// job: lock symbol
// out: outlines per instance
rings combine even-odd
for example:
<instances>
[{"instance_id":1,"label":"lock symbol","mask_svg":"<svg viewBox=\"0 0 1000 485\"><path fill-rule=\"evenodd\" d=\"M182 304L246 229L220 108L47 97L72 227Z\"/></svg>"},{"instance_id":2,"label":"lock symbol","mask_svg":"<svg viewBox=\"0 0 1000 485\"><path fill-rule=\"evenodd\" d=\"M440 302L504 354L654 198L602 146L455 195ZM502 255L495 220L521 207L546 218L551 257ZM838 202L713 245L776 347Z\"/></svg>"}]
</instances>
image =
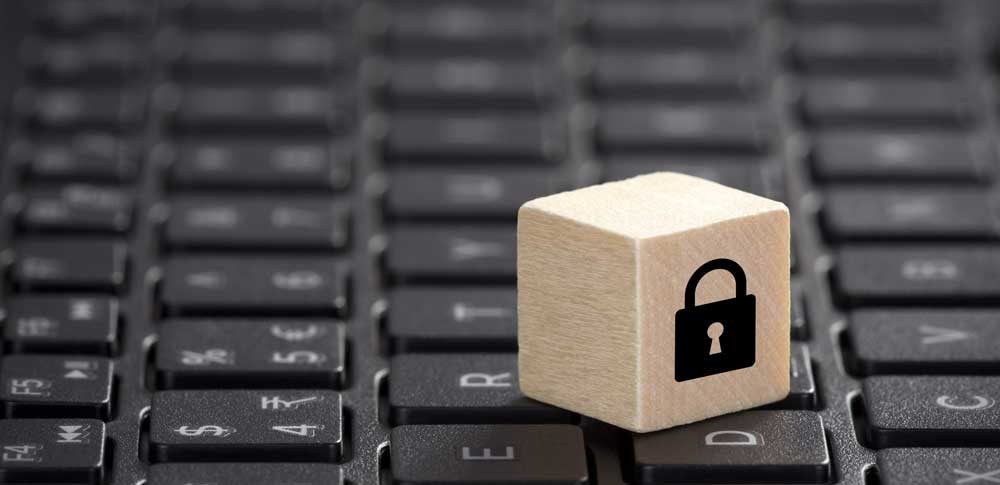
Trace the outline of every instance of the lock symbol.
<instances>
[{"instance_id":1,"label":"lock symbol","mask_svg":"<svg viewBox=\"0 0 1000 485\"><path fill-rule=\"evenodd\" d=\"M754 366L755 362L756 312L756 296L747 294L747 284L745 272L739 264L730 259L720 258L705 263L692 274L685 288L684 307L675 313L675 359L674 363L675 381L680 382ZM715 269L729 272L735 280L735 298L696 305L696 291L699 283L704 276Z\"/></svg>"}]
</instances>

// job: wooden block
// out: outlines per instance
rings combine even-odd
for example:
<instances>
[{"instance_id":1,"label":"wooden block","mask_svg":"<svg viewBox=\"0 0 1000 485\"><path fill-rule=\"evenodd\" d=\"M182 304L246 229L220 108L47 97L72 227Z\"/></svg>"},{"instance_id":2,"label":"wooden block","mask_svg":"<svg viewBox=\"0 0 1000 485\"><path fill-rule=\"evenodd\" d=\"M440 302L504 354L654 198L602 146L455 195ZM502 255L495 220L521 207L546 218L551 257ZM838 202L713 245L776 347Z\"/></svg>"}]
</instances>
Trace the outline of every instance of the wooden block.
<instances>
[{"instance_id":1,"label":"wooden block","mask_svg":"<svg viewBox=\"0 0 1000 485\"><path fill-rule=\"evenodd\" d=\"M527 396L640 433L658 430L781 400L789 393L790 289L789 213L781 203L687 175L662 172L543 197L524 204L518 213L518 327L520 388ZM704 276L693 284L697 300L685 305L686 288L700 268ZM745 277L745 296L737 296L737 278L741 269Z\"/></svg>"}]
</instances>

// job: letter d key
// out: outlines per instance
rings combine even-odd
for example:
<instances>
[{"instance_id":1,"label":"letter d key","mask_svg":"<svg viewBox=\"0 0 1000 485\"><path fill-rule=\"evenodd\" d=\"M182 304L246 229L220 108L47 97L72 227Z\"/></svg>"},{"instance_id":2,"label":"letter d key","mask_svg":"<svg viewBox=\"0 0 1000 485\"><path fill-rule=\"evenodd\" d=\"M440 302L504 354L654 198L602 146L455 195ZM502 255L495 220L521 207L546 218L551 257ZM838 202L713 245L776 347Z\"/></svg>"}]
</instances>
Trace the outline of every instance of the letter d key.
<instances>
[{"instance_id":1,"label":"letter d key","mask_svg":"<svg viewBox=\"0 0 1000 485\"><path fill-rule=\"evenodd\" d=\"M749 367L755 365L756 296L747 294L747 283L746 276L741 266L733 260L721 258L706 262L693 273L686 286L684 298L685 307L677 311L675 317L675 381L680 382ZM723 270L731 273L735 281L736 294L734 298L696 305L695 294L699 283L704 276L713 270Z\"/></svg>"}]
</instances>

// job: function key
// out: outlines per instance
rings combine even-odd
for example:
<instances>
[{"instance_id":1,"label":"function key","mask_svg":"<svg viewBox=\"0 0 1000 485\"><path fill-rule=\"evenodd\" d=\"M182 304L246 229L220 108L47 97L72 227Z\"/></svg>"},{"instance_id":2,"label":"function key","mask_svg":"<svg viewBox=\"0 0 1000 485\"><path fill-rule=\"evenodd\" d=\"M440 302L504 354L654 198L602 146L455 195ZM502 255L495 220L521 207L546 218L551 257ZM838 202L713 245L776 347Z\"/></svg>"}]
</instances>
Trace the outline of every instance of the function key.
<instances>
[{"instance_id":1,"label":"function key","mask_svg":"<svg viewBox=\"0 0 1000 485\"><path fill-rule=\"evenodd\" d=\"M339 388L345 377L345 341L343 327L326 322L273 320L253 321L227 320L168 320L160 329L156 357L158 384L163 388L264 388L312 387Z\"/></svg>"},{"instance_id":2,"label":"function key","mask_svg":"<svg viewBox=\"0 0 1000 485\"><path fill-rule=\"evenodd\" d=\"M1000 409L995 404L1000 395L1000 378L988 377L872 377L864 380L863 393L868 422L867 438L874 448L938 446L951 447L1000 446Z\"/></svg>"},{"instance_id":3,"label":"function key","mask_svg":"<svg viewBox=\"0 0 1000 485\"><path fill-rule=\"evenodd\" d=\"M560 137L556 136L553 128L546 123L541 115L498 113L487 115L463 115L415 114L393 114L389 122L389 129L385 142L387 155L396 160L430 160L439 162L443 159L529 160L534 161L548 160L556 157L561 150Z\"/></svg>"},{"instance_id":4,"label":"function key","mask_svg":"<svg viewBox=\"0 0 1000 485\"><path fill-rule=\"evenodd\" d=\"M422 225L398 225L389 231L389 245L385 261L391 274L402 280L424 280L441 282L454 281L512 281L516 273L516 232L514 226Z\"/></svg>"},{"instance_id":5,"label":"function key","mask_svg":"<svg viewBox=\"0 0 1000 485\"><path fill-rule=\"evenodd\" d=\"M604 150L660 150L665 149L737 152L761 152L770 142L771 123L765 113L753 105L741 103L706 105L676 105L641 103L609 104L602 108L597 129L598 142Z\"/></svg>"},{"instance_id":6,"label":"function key","mask_svg":"<svg viewBox=\"0 0 1000 485\"><path fill-rule=\"evenodd\" d=\"M303 256L273 257L243 257L202 255L196 256L173 257L166 262L161 296L168 313L188 315L242 315L251 314L340 315L344 313L347 302L347 272L335 258Z\"/></svg>"},{"instance_id":7,"label":"function key","mask_svg":"<svg viewBox=\"0 0 1000 485\"><path fill-rule=\"evenodd\" d=\"M278 87L243 87L196 85L187 85L176 92L177 96L164 96L164 108L171 113L173 126L182 131L199 131L260 130L271 133L284 131L294 135L306 132L325 133L334 128L339 130L345 126L353 114L345 101L351 98L345 93L333 93L325 87L308 85L286 85Z\"/></svg>"},{"instance_id":8,"label":"function key","mask_svg":"<svg viewBox=\"0 0 1000 485\"><path fill-rule=\"evenodd\" d=\"M343 485L342 471L338 465L326 464L317 464L241 463L162 463L151 465L147 485L186 485L201 484L224 485L245 485L251 483L286 483L298 485Z\"/></svg>"},{"instance_id":9,"label":"function key","mask_svg":"<svg viewBox=\"0 0 1000 485\"><path fill-rule=\"evenodd\" d=\"M819 78L806 81L803 102L804 115L809 122L821 125L877 124L903 127L926 126L953 126L966 123L974 119L974 93L970 88L957 81L899 79L895 80L878 80Z\"/></svg>"},{"instance_id":10,"label":"function key","mask_svg":"<svg viewBox=\"0 0 1000 485\"><path fill-rule=\"evenodd\" d=\"M516 327L516 289L502 287L486 288L441 287L403 287L390 291L388 298L387 330L394 352L443 352L516 351L517 344Z\"/></svg>"},{"instance_id":11,"label":"function key","mask_svg":"<svg viewBox=\"0 0 1000 485\"><path fill-rule=\"evenodd\" d=\"M870 244L846 246L837 252L834 282L841 302L848 305L895 304L958 304L967 305L992 301L1000 295L1000 247L985 245L914 245L894 246Z\"/></svg>"},{"instance_id":12,"label":"function key","mask_svg":"<svg viewBox=\"0 0 1000 485\"><path fill-rule=\"evenodd\" d=\"M529 200L556 192L563 186L561 173L551 169L526 167L480 170L430 167L421 169L402 167L389 170L389 185L385 203L386 210L390 216L403 219L434 218L490 217L508 219L515 218L518 208Z\"/></svg>"},{"instance_id":13,"label":"function key","mask_svg":"<svg viewBox=\"0 0 1000 485\"><path fill-rule=\"evenodd\" d=\"M994 239L998 236L997 223L993 213L992 202L986 191L973 188L954 188L898 187L886 188L853 186L832 188L826 191L823 215L823 222L830 237L839 240L868 240L883 241L891 239L910 240L955 239L959 240Z\"/></svg>"},{"instance_id":14,"label":"function key","mask_svg":"<svg viewBox=\"0 0 1000 485\"><path fill-rule=\"evenodd\" d=\"M5 417L13 418L66 417L105 419L110 418L113 374L113 362L103 358L76 356L30 355L11 355L2 358L2 366L0 372L0 398L3 402Z\"/></svg>"},{"instance_id":15,"label":"function key","mask_svg":"<svg viewBox=\"0 0 1000 485\"><path fill-rule=\"evenodd\" d=\"M170 202L170 214L165 227L165 239L167 244L176 248L217 249L309 249L328 250L343 249L348 241L348 215L345 208L327 199L296 197L275 198L197 197L179 197Z\"/></svg>"},{"instance_id":16,"label":"function key","mask_svg":"<svg viewBox=\"0 0 1000 485\"><path fill-rule=\"evenodd\" d=\"M99 132L84 132L66 137L46 137L16 142L10 151L10 157L25 167L26 176L31 180L60 181L122 182L133 179L138 171L137 157L124 141L112 134Z\"/></svg>"},{"instance_id":17,"label":"function key","mask_svg":"<svg viewBox=\"0 0 1000 485\"><path fill-rule=\"evenodd\" d=\"M427 426L398 426L391 431L391 469L395 484L426 485L445 483L489 483L494 484L543 483L555 485L584 485L590 483L582 430L570 425L487 425Z\"/></svg>"},{"instance_id":18,"label":"function key","mask_svg":"<svg viewBox=\"0 0 1000 485\"><path fill-rule=\"evenodd\" d=\"M104 452L105 426L101 421L85 419L0 419L0 479L8 483L72 483L92 485L103 483L106 456Z\"/></svg>"},{"instance_id":19,"label":"function key","mask_svg":"<svg viewBox=\"0 0 1000 485\"><path fill-rule=\"evenodd\" d=\"M633 436L636 478L640 483L695 482L777 481L803 483L826 483L830 478L831 463L821 419L817 414L805 411L747 411L664 431Z\"/></svg>"},{"instance_id":20,"label":"function key","mask_svg":"<svg viewBox=\"0 0 1000 485\"><path fill-rule=\"evenodd\" d=\"M345 189L350 179L351 152L347 144L326 144L320 141L259 141L242 139L238 141L180 141L169 174L172 185L183 188L221 188L238 189L242 188L323 189Z\"/></svg>"},{"instance_id":21,"label":"function key","mask_svg":"<svg viewBox=\"0 0 1000 485\"><path fill-rule=\"evenodd\" d=\"M442 355L413 354L394 356L391 361L388 397L394 423L403 424L568 423L574 418L571 413L527 398L519 391L517 360L516 354L456 354Z\"/></svg>"},{"instance_id":22,"label":"function key","mask_svg":"<svg viewBox=\"0 0 1000 485\"><path fill-rule=\"evenodd\" d=\"M854 371L865 375L878 374L965 374L969 375L1000 374L1000 349L996 344L1000 336L1000 326L996 325L1000 318L1000 311L961 309L951 310L932 309L914 310L872 309L855 311L850 315L849 340L850 346L849 361Z\"/></svg>"},{"instance_id":23,"label":"function key","mask_svg":"<svg viewBox=\"0 0 1000 485\"><path fill-rule=\"evenodd\" d=\"M118 301L114 298L82 296L54 296L20 295L12 298L8 301L4 338L13 352L40 352L112 354L116 349L120 315Z\"/></svg>"},{"instance_id":24,"label":"function key","mask_svg":"<svg viewBox=\"0 0 1000 485\"><path fill-rule=\"evenodd\" d=\"M937 132L873 133L839 132L821 132L816 136L813 154L813 168L817 177L825 181L847 181L886 182L900 181L917 182L981 182L990 177L995 157L985 143L981 143L967 135Z\"/></svg>"},{"instance_id":25,"label":"function key","mask_svg":"<svg viewBox=\"0 0 1000 485\"><path fill-rule=\"evenodd\" d=\"M341 396L332 391L278 390L272 391L172 391L158 392L153 395L150 417L150 443L154 461L184 461L333 462L340 458L343 444Z\"/></svg>"},{"instance_id":26,"label":"function key","mask_svg":"<svg viewBox=\"0 0 1000 485\"><path fill-rule=\"evenodd\" d=\"M30 232L63 231L125 233L131 224L133 202L131 197L119 188L78 184L54 188L30 189L25 197L23 209L19 213L18 220L22 228Z\"/></svg>"},{"instance_id":27,"label":"function key","mask_svg":"<svg viewBox=\"0 0 1000 485\"><path fill-rule=\"evenodd\" d=\"M63 88L52 88L43 90L20 92L15 102L17 111L23 119L35 128L65 130L119 130L136 126L141 121L142 107L133 96L120 90Z\"/></svg>"},{"instance_id":28,"label":"function key","mask_svg":"<svg viewBox=\"0 0 1000 485\"><path fill-rule=\"evenodd\" d=\"M15 257L12 271L13 283L22 290L93 290L114 292L121 288L125 280L127 258L126 247L123 243L105 240L61 238L57 239L22 239L15 244Z\"/></svg>"},{"instance_id":29,"label":"function key","mask_svg":"<svg viewBox=\"0 0 1000 485\"><path fill-rule=\"evenodd\" d=\"M589 30L598 42L644 42L687 43L709 46L734 46L746 42L748 34L754 29L762 14L762 2L739 0L705 2L694 0L663 2L655 0L601 0L590 2L587 20Z\"/></svg>"},{"instance_id":30,"label":"function key","mask_svg":"<svg viewBox=\"0 0 1000 485\"><path fill-rule=\"evenodd\" d=\"M987 485L1000 479L1000 448L900 448L879 451L877 455L877 466L881 483L885 485L935 485L946 483L977 485Z\"/></svg>"}]
</instances>

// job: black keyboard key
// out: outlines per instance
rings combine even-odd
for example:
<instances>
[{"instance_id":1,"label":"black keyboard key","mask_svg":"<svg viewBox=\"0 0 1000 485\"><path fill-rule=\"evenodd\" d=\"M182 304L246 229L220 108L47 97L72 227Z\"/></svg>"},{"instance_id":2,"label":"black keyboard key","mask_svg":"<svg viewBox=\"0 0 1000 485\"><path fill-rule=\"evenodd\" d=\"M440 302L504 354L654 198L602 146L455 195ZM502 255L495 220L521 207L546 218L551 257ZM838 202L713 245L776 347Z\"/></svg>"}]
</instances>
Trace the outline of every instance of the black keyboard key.
<instances>
[{"instance_id":1,"label":"black keyboard key","mask_svg":"<svg viewBox=\"0 0 1000 485\"><path fill-rule=\"evenodd\" d=\"M957 64L958 60L954 39L941 29L916 26L862 27L846 24L824 26L812 26L798 30L794 35L793 48L795 59L799 66L811 72L882 73L936 73L947 72Z\"/></svg>"},{"instance_id":2,"label":"black keyboard key","mask_svg":"<svg viewBox=\"0 0 1000 485\"><path fill-rule=\"evenodd\" d=\"M293 189L342 189L347 186L350 176L351 153L346 146L326 144L314 141L272 141L241 140L237 141L186 141L179 144L169 175L173 185L184 188L244 188L249 189L270 188Z\"/></svg>"},{"instance_id":3,"label":"black keyboard key","mask_svg":"<svg viewBox=\"0 0 1000 485\"><path fill-rule=\"evenodd\" d=\"M777 166L756 158L689 157L642 155L633 156L610 156L606 167L605 180L611 181L620 180L654 172L665 171L679 172L714 181L724 185L763 196L779 199L783 198L777 182Z\"/></svg>"},{"instance_id":4,"label":"black keyboard key","mask_svg":"<svg viewBox=\"0 0 1000 485\"><path fill-rule=\"evenodd\" d=\"M234 26L245 28L249 26L259 29L304 27L317 28L325 26L328 19L324 13L330 12L342 14L344 7L352 5L348 0L325 1L321 0L288 0L281 2L235 2L231 0L200 0L196 2L181 0L169 3L165 7L172 9L174 14L183 19L190 25L215 27ZM323 10L330 6L330 11Z\"/></svg>"},{"instance_id":5,"label":"black keyboard key","mask_svg":"<svg viewBox=\"0 0 1000 485\"><path fill-rule=\"evenodd\" d=\"M235 463L162 463L150 466L147 485L187 485L200 484L223 485L243 485L255 483L264 483L306 485L343 485L342 471L338 465L326 464Z\"/></svg>"},{"instance_id":6,"label":"black keyboard key","mask_svg":"<svg viewBox=\"0 0 1000 485\"><path fill-rule=\"evenodd\" d=\"M578 427L567 425L496 425L491 426L459 425L455 426L403 426L392 429L391 469L396 485L427 485L444 483L493 484L505 484L542 483L554 485L583 485L590 484L582 432Z\"/></svg>"},{"instance_id":7,"label":"black keyboard key","mask_svg":"<svg viewBox=\"0 0 1000 485\"><path fill-rule=\"evenodd\" d=\"M133 203L131 196L119 188L78 184L56 188L31 190L26 194L23 208L19 215L19 222L23 229L33 232L56 231L91 232L125 233L131 224Z\"/></svg>"},{"instance_id":8,"label":"black keyboard key","mask_svg":"<svg viewBox=\"0 0 1000 485\"><path fill-rule=\"evenodd\" d=\"M345 375L345 341L343 327L329 322L278 320L169 320L160 327L156 358L158 385L162 388L262 388L314 387L337 388L343 383Z\"/></svg>"},{"instance_id":9,"label":"black keyboard key","mask_svg":"<svg viewBox=\"0 0 1000 485\"><path fill-rule=\"evenodd\" d=\"M27 44L24 58L33 76L44 81L71 82L97 82L112 83L127 79L137 74L143 58L141 47L134 39L127 36L105 33L97 33L67 40L39 39Z\"/></svg>"},{"instance_id":10,"label":"black keyboard key","mask_svg":"<svg viewBox=\"0 0 1000 485\"><path fill-rule=\"evenodd\" d=\"M328 199L297 197L293 196L284 198L268 197L184 197L174 199L170 204L170 214L165 227L165 239L168 245L179 248L206 249L303 249L332 250L344 248L348 240L348 219L345 209Z\"/></svg>"},{"instance_id":11,"label":"black keyboard key","mask_svg":"<svg viewBox=\"0 0 1000 485\"><path fill-rule=\"evenodd\" d=\"M986 485L1000 481L1000 449L974 448L899 448L879 451L877 455L877 466L881 485L924 485L953 484Z\"/></svg>"},{"instance_id":12,"label":"black keyboard key","mask_svg":"<svg viewBox=\"0 0 1000 485\"><path fill-rule=\"evenodd\" d=\"M277 314L340 315L345 311L347 300L347 272L332 258L303 256L273 257L204 256L173 257L166 262L162 293L163 302L171 314L220 314L243 315Z\"/></svg>"},{"instance_id":13,"label":"black keyboard key","mask_svg":"<svg viewBox=\"0 0 1000 485\"><path fill-rule=\"evenodd\" d=\"M11 159L23 165L27 177L33 180L54 181L122 182L134 179L138 171L137 156L125 141L111 134L99 132L86 132L66 137L49 137L15 143L10 154Z\"/></svg>"},{"instance_id":14,"label":"black keyboard key","mask_svg":"<svg viewBox=\"0 0 1000 485\"><path fill-rule=\"evenodd\" d=\"M803 292L793 285L790 304L790 319L791 335L793 340L807 340L809 337L809 326L804 297Z\"/></svg>"},{"instance_id":15,"label":"black keyboard key","mask_svg":"<svg viewBox=\"0 0 1000 485\"><path fill-rule=\"evenodd\" d=\"M910 304L959 303L966 305L990 302L1000 296L1000 247L984 245L893 246L875 245L851 245L837 251L834 279L841 302L849 305L866 304L889 304L906 303Z\"/></svg>"},{"instance_id":16,"label":"black keyboard key","mask_svg":"<svg viewBox=\"0 0 1000 485\"><path fill-rule=\"evenodd\" d=\"M876 81L857 79L839 79L827 78L810 80L805 83L803 106L804 114L809 122L824 125L889 125L902 127L936 125L956 125L969 121L974 115L973 93L966 87L955 81L925 80Z\"/></svg>"},{"instance_id":17,"label":"black keyboard key","mask_svg":"<svg viewBox=\"0 0 1000 485\"><path fill-rule=\"evenodd\" d=\"M906 24L936 24L944 19L943 1L937 0L792 0L787 3L788 11L797 22L824 24L832 22L841 22L857 24L891 25Z\"/></svg>"},{"instance_id":18,"label":"black keyboard key","mask_svg":"<svg viewBox=\"0 0 1000 485\"><path fill-rule=\"evenodd\" d=\"M9 299L4 328L4 339L11 349L16 352L81 353L111 354L116 350L119 322L119 305L117 299L102 297L80 296L79 297L23 295Z\"/></svg>"},{"instance_id":19,"label":"black keyboard key","mask_svg":"<svg viewBox=\"0 0 1000 485\"><path fill-rule=\"evenodd\" d=\"M3 402L5 417L12 418L71 417L79 418L106 419L110 416L113 372L112 361L104 358L77 356L25 355L11 355L3 358L0 370L0 398Z\"/></svg>"},{"instance_id":20,"label":"black keyboard key","mask_svg":"<svg viewBox=\"0 0 1000 485\"><path fill-rule=\"evenodd\" d=\"M478 220L488 217L514 220L519 207L529 200L556 192L564 187L561 175L554 170L524 167L499 170L471 170L432 168L417 169L407 168L389 170L389 185L385 202L386 210L390 216L404 219L427 218L474 218Z\"/></svg>"},{"instance_id":21,"label":"black keyboard key","mask_svg":"<svg viewBox=\"0 0 1000 485\"><path fill-rule=\"evenodd\" d=\"M329 67L343 61L335 50L334 40L322 30L290 29L272 31L228 30L205 29L205 30L170 31L171 55L169 61L174 72L185 78L235 80L251 77L256 79L300 81L304 79L322 79Z\"/></svg>"},{"instance_id":22,"label":"black keyboard key","mask_svg":"<svg viewBox=\"0 0 1000 485\"><path fill-rule=\"evenodd\" d=\"M825 181L850 181L885 182L900 181L941 183L946 182L980 182L990 177L995 157L987 146L966 135L936 132L876 133L838 132L826 132L816 136L813 157L813 168L817 177Z\"/></svg>"},{"instance_id":23,"label":"black keyboard key","mask_svg":"<svg viewBox=\"0 0 1000 485\"><path fill-rule=\"evenodd\" d=\"M713 97L745 97L757 88L762 76L760 62L752 52L699 50L630 50L622 48L610 48L599 51L592 67L593 87L597 94L612 97L675 96L679 95Z\"/></svg>"},{"instance_id":24,"label":"black keyboard key","mask_svg":"<svg viewBox=\"0 0 1000 485\"><path fill-rule=\"evenodd\" d=\"M150 415L150 442L154 461L249 461L272 462L331 462L339 460L343 446L341 397L337 392L308 390L266 391L167 391L154 393Z\"/></svg>"},{"instance_id":25,"label":"black keyboard key","mask_svg":"<svg viewBox=\"0 0 1000 485\"><path fill-rule=\"evenodd\" d=\"M398 225L389 231L389 245L386 257L386 264L391 274L402 280L435 280L439 281L474 280L513 281L516 271L516 232L514 226L412 225Z\"/></svg>"},{"instance_id":26,"label":"black keyboard key","mask_svg":"<svg viewBox=\"0 0 1000 485\"><path fill-rule=\"evenodd\" d=\"M821 419L817 414L805 411L747 411L664 431L632 436L635 460L635 476L640 483L767 482L826 483L830 477L830 459Z\"/></svg>"},{"instance_id":27,"label":"black keyboard key","mask_svg":"<svg viewBox=\"0 0 1000 485\"><path fill-rule=\"evenodd\" d=\"M516 351L517 342L516 329L516 289L503 287L481 288L447 287L438 288L403 287L391 291L388 296L387 330L392 348L396 353L411 352L445 352Z\"/></svg>"},{"instance_id":28,"label":"black keyboard key","mask_svg":"<svg viewBox=\"0 0 1000 485\"><path fill-rule=\"evenodd\" d=\"M47 129L74 130L115 130L134 126L139 123L142 113L141 106L131 94L119 90L93 89L54 88L35 92L27 92L19 93L16 103L21 116L34 126Z\"/></svg>"},{"instance_id":29,"label":"black keyboard key","mask_svg":"<svg viewBox=\"0 0 1000 485\"><path fill-rule=\"evenodd\" d=\"M663 2L652 0L623 2L615 0L593 2L588 13L589 32L601 43L632 43L695 44L715 46L733 46L746 42L746 38L762 13L760 1L719 1L707 2L692 0L673 2Z\"/></svg>"},{"instance_id":30,"label":"black keyboard key","mask_svg":"<svg viewBox=\"0 0 1000 485\"><path fill-rule=\"evenodd\" d=\"M818 408L818 399L816 382L812 368L812 363L809 350L805 344L793 342L791 346L790 375L790 391L788 396L781 401L766 406L766 409L794 409L810 410Z\"/></svg>"},{"instance_id":31,"label":"black keyboard key","mask_svg":"<svg viewBox=\"0 0 1000 485\"><path fill-rule=\"evenodd\" d=\"M85 0L50 0L31 5L32 16L40 29L50 33L63 34L77 34L105 30L124 30L132 26L140 25L148 11L141 4L137 4L128 0L103 0L99 1Z\"/></svg>"},{"instance_id":32,"label":"black keyboard key","mask_svg":"<svg viewBox=\"0 0 1000 485\"><path fill-rule=\"evenodd\" d=\"M66 483L96 485L104 482L104 468L108 459L104 452L105 425L96 419L55 419L0 420L0 479L5 483Z\"/></svg>"},{"instance_id":33,"label":"black keyboard key","mask_svg":"<svg viewBox=\"0 0 1000 485\"><path fill-rule=\"evenodd\" d=\"M1000 379L988 377L872 377L864 380L863 392L868 424L866 434L871 446L878 448L924 446L960 447L1000 446L1000 408L996 407L996 399L1000 398Z\"/></svg>"},{"instance_id":34,"label":"black keyboard key","mask_svg":"<svg viewBox=\"0 0 1000 485\"><path fill-rule=\"evenodd\" d=\"M407 161L416 159L439 161L454 159L528 160L532 161L553 159L562 149L552 129L547 126L540 114L497 114L484 115L394 114L390 120L384 148L390 158Z\"/></svg>"},{"instance_id":35,"label":"black keyboard key","mask_svg":"<svg viewBox=\"0 0 1000 485\"><path fill-rule=\"evenodd\" d=\"M518 387L517 354L408 354L394 356L391 361L389 385L389 399L393 423L398 424L480 424L543 423L570 423L574 417L572 413L523 397Z\"/></svg>"},{"instance_id":36,"label":"black keyboard key","mask_svg":"<svg viewBox=\"0 0 1000 485\"><path fill-rule=\"evenodd\" d=\"M347 100L349 96L334 95L331 90L321 86L303 85L285 85L278 87L234 87L196 86L189 85L182 88L165 108L173 113L173 125L180 130L200 132L210 131L253 130L299 134L305 132L321 134L343 127L352 115L352 110L339 100Z\"/></svg>"},{"instance_id":37,"label":"black keyboard key","mask_svg":"<svg viewBox=\"0 0 1000 485\"><path fill-rule=\"evenodd\" d=\"M102 240L58 238L60 239L22 239L15 244L15 258L13 268L13 279L15 284L23 290L84 290L115 291L121 288L125 279L127 257L126 248L122 243Z\"/></svg>"},{"instance_id":38,"label":"black keyboard key","mask_svg":"<svg viewBox=\"0 0 1000 485\"><path fill-rule=\"evenodd\" d=\"M769 142L771 128L764 111L749 105L740 104L705 106L677 106L644 103L610 104L602 108L598 118L597 131L598 142L604 150L658 150L667 149L755 152L763 150Z\"/></svg>"},{"instance_id":39,"label":"black keyboard key","mask_svg":"<svg viewBox=\"0 0 1000 485\"><path fill-rule=\"evenodd\" d=\"M498 54L509 53L520 56L537 48L552 36L550 32L555 25L550 3L544 2L509 2L497 3L437 2L432 6L418 5L403 1L393 3L386 13L383 27L386 42L391 50L397 53L418 53L432 52L438 55L470 52Z\"/></svg>"},{"instance_id":40,"label":"black keyboard key","mask_svg":"<svg viewBox=\"0 0 1000 485\"><path fill-rule=\"evenodd\" d=\"M904 310L872 309L855 311L850 316L849 339L853 360L852 365L858 373L867 374L1000 374L1000 349L996 344L1000 338L1000 311L963 309L957 310Z\"/></svg>"},{"instance_id":41,"label":"black keyboard key","mask_svg":"<svg viewBox=\"0 0 1000 485\"><path fill-rule=\"evenodd\" d=\"M501 108L540 106L553 96L555 87L552 74L539 62L475 57L466 57L437 60L397 60L390 66L382 88L390 104L397 106L439 109L446 107L471 107L482 108L486 106Z\"/></svg>"},{"instance_id":42,"label":"black keyboard key","mask_svg":"<svg viewBox=\"0 0 1000 485\"><path fill-rule=\"evenodd\" d=\"M997 223L991 207L992 203L986 191L973 188L930 188L895 186L891 188L865 187L854 186L832 188L826 191L823 221L830 237L839 240L931 240L954 239L958 240L993 239L998 236Z\"/></svg>"}]
</instances>

